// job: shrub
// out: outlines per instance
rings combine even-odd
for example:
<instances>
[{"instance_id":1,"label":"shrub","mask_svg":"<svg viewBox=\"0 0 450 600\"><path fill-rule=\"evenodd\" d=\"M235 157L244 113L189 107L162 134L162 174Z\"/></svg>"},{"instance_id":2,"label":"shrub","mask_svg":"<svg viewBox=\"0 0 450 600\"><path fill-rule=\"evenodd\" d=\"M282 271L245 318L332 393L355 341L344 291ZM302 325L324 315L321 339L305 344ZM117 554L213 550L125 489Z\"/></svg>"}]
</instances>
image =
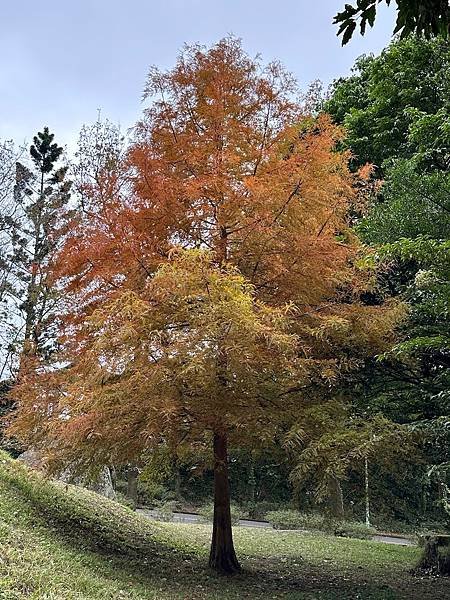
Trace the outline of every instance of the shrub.
<instances>
[{"instance_id":1,"label":"shrub","mask_svg":"<svg viewBox=\"0 0 450 600\"><path fill-rule=\"evenodd\" d=\"M373 527L369 527L364 523L360 522L346 521L342 521L335 526L334 531L334 535L341 537L344 537L360 539L371 539L376 533L376 529Z\"/></svg>"},{"instance_id":2,"label":"shrub","mask_svg":"<svg viewBox=\"0 0 450 600\"><path fill-rule=\"evenodd\" d=\"M394 533L413 534L420 528L417 522L407 522L403 521L383 515L374 517L373 522L378 531L389 532Z\"/></svg>"},{"instance_id":3,"label":"shrub","mask_svg":"<svg viewBox=\"0 0 450 600\"><path fill-rule=\"evenodd\" d=\"M272 524L275 529L302 529L311 530L332 531L332 523L328 517L318 513L304 513L290 509L286 509L284 510L272 511L266 514L267 520Z\"/></svg>"},{"instance_id":4,"label":"shrub","mask_svg":"<svg viewBox=\"0 0 450 600\"><path fill-rule=\"evenodd\" d=\"M279 508L279 504L274 502L266 501L261 501L259 502L249 503L246 507L250 519L260 520L264 520L269 512L277 511Z\"/></svg>"},{"instance_id":5,"label":"shrub","mask_svg":"<svg viewBox=\"0 0 450 600\"><path fill-rule=\"evenodd\" d=\"M432 522L428 521L423 523L416 527L414 533L419 536L438 534L448 534L449 524L442 522Z\"/></svg>"},{"instance_id":6,"label":"shrub","mask_svg":"<svg viewBox=\"0 0 450 600\"><path fill-rule=\"evenodd\" d=\"M168 522L172 520L173 516L173 512L177 510L177 505L176 501L168 501L163 503L155 509L155 516L158 520Z\"/></svg>"},{"instance_id":7,"label":"shrub","mask_svg":"<svg viewBox=\"0 0 450 600\"><path fill-rule=\"evenodd\" d=\"M209 522L213 522L214 510L214 505L211 503L204 505L199 509L198 513L204 521ZM241 508L235 504L231 504L231 520L233 525L238 524L239 520L243 518L244 514Z\"/></svg>"},{"instance_id":8,"label":"shrub","mask_svg":"<svg viewBox=\"0 0 450 600\"><path fill-rule=\"evenodd\" d=\"M279 510L267 513L267 518L275 529L294 529L317 530L343 537L349 537L361 539L370 539L377 531L373 528L368 528L364 523L349 521L336 521L327 516L317 513L303 513L293 510Z\"/></svg>"},{"instance_id":9,"label":"shrub","mask_svg":"<svg viewBox=\"0 0 450 600\"><path fill-rule=\"evenodd\" d=\"M279 510L275 511L271 511L267 513L266 518L272 525L276 529L300 529L305 528L305 514L294 510Z\"/></svg>"},{"instance_id":10,"label":"shrub","mask_svg":"<svg viewBox=\"0 0 450 600\"><path fill-rule=\"evenodd\" d=\"M138 482L138 493L139 503L143 505L153 505L162 504L173 499L175 495L175 493L164 485L145 480L143 482L139 477Z\"/></svg>"},{"instance_id":11,"label":"shrub","mask_svg":"<svg viewBox=\"0 0 450 600\"><path fill-rule=\"evenodd\" d=\"M122 493L118 491L116 491L116 501L123 506L124 506L132 510L136 510L134 504L132 500Z\"/></svg>"}]
</instances>

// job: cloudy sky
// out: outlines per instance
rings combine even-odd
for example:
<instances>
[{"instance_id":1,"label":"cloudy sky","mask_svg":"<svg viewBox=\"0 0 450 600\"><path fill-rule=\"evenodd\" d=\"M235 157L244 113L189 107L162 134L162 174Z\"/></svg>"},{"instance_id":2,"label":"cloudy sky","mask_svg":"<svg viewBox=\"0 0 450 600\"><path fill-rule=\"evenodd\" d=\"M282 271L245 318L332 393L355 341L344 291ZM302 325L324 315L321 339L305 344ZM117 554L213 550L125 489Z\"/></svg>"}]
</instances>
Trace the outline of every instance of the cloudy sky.
<instances>
[{"instance_id":1,"label":"cloudy sky","mask_svg":"<svg viewBox=\"0 0 450 600\"><path fill-rule=\"evenodd\" d=\"M126 128L132 125L140 115L142 90L149 66L155 64L163 68L172 67L178 51L184 42L212 43L230 33L241 38L249 54L261 53L264 60L279 59L293 72L303 87L316 78L328 83L337 77L348 73L356 57L363 53L378 52L389 42L395 17L393 9L381 8L374 29L363 38L358 36L342 49L331 19L345 4L344 0L174 0L22 0L14 2L2 2L0 44L0 139L15 139L18 144L30 140L35 131L47 125L55 132L60 143L73 148L82 124L96 121L98 108L102 115Z\"/></svg>"}]
</instances>

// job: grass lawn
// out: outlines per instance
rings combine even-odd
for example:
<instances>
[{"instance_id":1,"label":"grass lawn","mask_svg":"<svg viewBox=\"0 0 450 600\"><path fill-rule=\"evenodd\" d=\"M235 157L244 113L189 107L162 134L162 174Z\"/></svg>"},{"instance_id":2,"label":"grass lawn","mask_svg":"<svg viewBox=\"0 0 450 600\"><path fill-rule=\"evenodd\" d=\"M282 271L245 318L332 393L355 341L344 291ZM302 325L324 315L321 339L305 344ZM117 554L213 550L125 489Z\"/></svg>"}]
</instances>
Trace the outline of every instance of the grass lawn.
<instances>
[{"instance_id":1,"label":"grass lawn","mask_svg":"<svg viewBox=\"0 0 450 600\"><path fill-rule=\"evenodd\" d=\"M245 571L240 575L229 579L215 575L206 566L211 526L153 522L93 493L70 486L48 482L1 454L0 459L0 600L13 600L25 598L44 600L129 600L134 599L183 600L274 599L281 598L307 600L383 599L412 598L442 600L449 597L450 580L414 577L408 573L420 554L417 548L395 546L369 541L336 538L328 536L235 527L236 548Z\"/></svg>"}]
</instances>

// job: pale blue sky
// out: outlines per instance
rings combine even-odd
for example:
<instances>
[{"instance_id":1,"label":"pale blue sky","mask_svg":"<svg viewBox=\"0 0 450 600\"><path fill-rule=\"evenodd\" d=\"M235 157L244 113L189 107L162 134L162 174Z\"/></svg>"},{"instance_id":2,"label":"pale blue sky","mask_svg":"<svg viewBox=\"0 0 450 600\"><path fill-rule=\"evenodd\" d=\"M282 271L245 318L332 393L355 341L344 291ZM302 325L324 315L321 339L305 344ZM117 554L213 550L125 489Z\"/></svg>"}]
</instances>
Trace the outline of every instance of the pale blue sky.
<instances>
[{"instance_id":1,"label":"pale blue sky","mask_svg":"<svg viewBox=\"0 0 450 600\"><path fill-rule=\"evenodd\" d=\"M135 122L141 111L141 94L149 66L155 64L164 68L172 66L178 51L184 42L212 43L230 33L242 38L246 50L251 54L261 53L264 61L279 59L297 78L303 88L315 78L328 83L334 78L348 73L356 57L363 53L378 52L390 41L395 15L393 9L381 8L374 28L363 39L359 35L342 49L331 19L345 5L345 0L213 0L22 0L14 2L2 2L0 46L0 139L13 138L19 143L30 140L35 131L47 124L56 134L59 142L72 147L82 124L95 121L99 107L103 115L127 128Z\"/></svg>"}]
</instances>

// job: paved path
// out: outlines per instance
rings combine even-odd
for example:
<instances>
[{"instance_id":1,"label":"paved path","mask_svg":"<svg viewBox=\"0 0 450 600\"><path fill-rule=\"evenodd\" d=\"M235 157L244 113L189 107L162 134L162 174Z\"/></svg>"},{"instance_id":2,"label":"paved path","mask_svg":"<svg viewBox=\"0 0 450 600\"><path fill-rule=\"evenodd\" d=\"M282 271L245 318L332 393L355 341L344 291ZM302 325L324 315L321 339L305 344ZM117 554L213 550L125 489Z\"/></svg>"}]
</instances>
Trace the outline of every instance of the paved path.
<instances>
[{"instance_id":1,"label":"paved path","mask_svg":"<svg viewBox=\"0 0 450 600\"><path fill-rule=\"evenodd\" d=\"M390 544L413 546L417 544L410 539L401 536L378 534L373 536L372 540ZM175 512L172 517L172 522L176 522L192 524L201 523L202 519L198 514ZM245 519L241 519L237 522L239 526L258 528L268 528L272 529L272 525L266 521L258 521ZM146 509L137 509L137 512L151 519L157 519L157 511ZM307 532L307 530L296 530L298 531Z\"/></svg>"},{"instance_id":2,"label":"paved path","mask_svg":"<svg viewBox=\"0 0 450 600\"><path fill-rule=\"evenodd\" d=\"M377 534L373 536L373 540L391 544L410 546L415 546L418 544L414 540L400 536L394 535Z\"/></svg>"}]
</instances>

